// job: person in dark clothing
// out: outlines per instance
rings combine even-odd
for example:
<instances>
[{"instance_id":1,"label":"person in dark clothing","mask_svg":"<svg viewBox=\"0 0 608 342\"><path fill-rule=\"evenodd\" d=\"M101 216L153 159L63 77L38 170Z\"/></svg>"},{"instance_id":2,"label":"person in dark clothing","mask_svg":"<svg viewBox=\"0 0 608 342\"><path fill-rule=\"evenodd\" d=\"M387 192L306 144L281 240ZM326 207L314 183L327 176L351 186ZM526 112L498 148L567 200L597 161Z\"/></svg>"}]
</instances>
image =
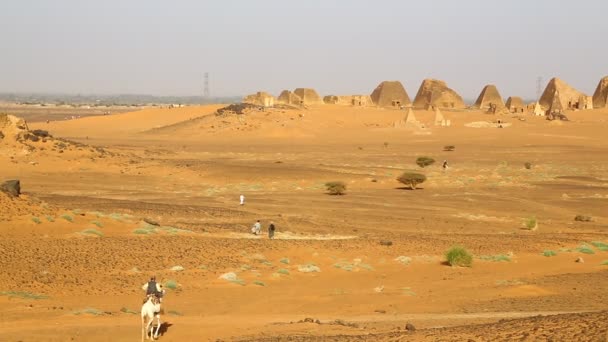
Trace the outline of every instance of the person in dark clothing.
<instances>
[{"instance_id":1,"label":"person in dark clothing","mask_svg":"<svg viewBox=\"0 0 608 342\"><path fill-rule=\"evenodd\" d=\"M158 290L158 286L157 285L155 276L152 276L146 286L146 295L156 295L154 296L160 297L160 294Z\"/></svg>"},{"instance_id":2,"label":"person in dark clothing","mask_svg":"<svg viewBox=\"0 0 608 342\"><path fill-rule=\"evenodd\" d=\"M271 222L268 229L269 238L272 239L274 238L275 229L276 229L274 224L275 223Z\"/></svg>"}]
</instances>

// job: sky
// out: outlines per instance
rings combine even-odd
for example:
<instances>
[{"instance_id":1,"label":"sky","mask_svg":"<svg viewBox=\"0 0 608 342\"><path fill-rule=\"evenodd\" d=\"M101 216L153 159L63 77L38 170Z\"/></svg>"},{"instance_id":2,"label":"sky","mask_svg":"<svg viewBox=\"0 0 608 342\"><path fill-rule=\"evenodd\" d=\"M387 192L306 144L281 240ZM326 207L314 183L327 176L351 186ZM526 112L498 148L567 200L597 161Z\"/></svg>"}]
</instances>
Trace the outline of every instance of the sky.
<instances>
[{"instance_id":1,"label":"sky","mask_svg":"<svg viewBox=\"0 0 608 342\"><path fill-rule=\"evenodd\" d=\"M537 97L537 78L542 77L542 89L551 77L558 77L591 96L601 77L608 75L608 0L557 1L539 0L416 0L315 0L297 1L275 0L18 0L0 0L0 92L27 92L89 94L142 94L176 96L203 94L203 73L209 72L211 96L233 96L265 91L278 95L281 90L302 87L313 87L322 95L369 94L382 80L400 80L412 99L424 78L443 79L466 99L475 99L485 84L496 84L502 96Z\"/></svg>"}]
</instances>

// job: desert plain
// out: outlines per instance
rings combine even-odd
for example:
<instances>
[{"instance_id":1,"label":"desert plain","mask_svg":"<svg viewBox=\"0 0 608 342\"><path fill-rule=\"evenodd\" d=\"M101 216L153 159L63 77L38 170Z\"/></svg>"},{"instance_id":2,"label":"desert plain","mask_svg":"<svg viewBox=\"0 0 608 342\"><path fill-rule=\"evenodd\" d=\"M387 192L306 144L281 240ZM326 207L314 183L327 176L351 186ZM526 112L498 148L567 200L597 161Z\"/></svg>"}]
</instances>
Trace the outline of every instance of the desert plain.
<instances>
[{"instance_id":1,"label":"desert plain","mask_svg":"<svg viewBox=\"0 0 608 342\"><path fill-rule=\"evenodd\" d=\"M435 126L433 111L414 110L421 127L394 128L394 123L404 118L404 110L329 105L252 111L245 114L215 115L221 105L150 109L64 121L39 115L28 123L28 129L48 131L53 137L31 141L11 140L8 134L0 143L0 180L20 179L23 194L15 199L0 192L0 341L133 341L141 339L142 285L154 274L165 285L160 341L605 341L607 335L608 281L608 109L568 111L568 123L529 115L489 115L476 110L443 111L451 126ZM445 252L453 246L463 246L474 256L471 268L446 265ZM407 169L425 174L428 179L413 191L395 179ZM344 195L329 196L324 183L339 180L348 186ZM437 162L422 169L414 161L421 156L433 157ZM261 236L251 235L250 228L258 218L264 227ZM275 239L267 239L267 227L272 220L277 228ZM533 230L525 226L531 219L537 222ZM588 217L590 221L575 221L577 215ZM245 195L245 205L239 205L239 195ZM499 119L505 124L501 129L494 123Z\"/></svg>"}]
</instances>

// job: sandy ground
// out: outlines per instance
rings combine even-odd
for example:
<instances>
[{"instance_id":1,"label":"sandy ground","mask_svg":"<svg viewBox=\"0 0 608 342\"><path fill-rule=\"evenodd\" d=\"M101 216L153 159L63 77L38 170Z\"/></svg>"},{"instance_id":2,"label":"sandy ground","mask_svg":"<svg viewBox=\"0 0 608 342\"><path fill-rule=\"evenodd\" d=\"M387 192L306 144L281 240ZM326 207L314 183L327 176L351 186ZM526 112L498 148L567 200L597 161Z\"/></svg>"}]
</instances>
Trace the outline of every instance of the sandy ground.
<instances>
[{"instance_id":1,"label":"sandy ground","mask_svg":"<svg viewBox=\"0 0 608 342\"><path fill-rule=\"evenodd\" d=\"M551 122L535 117L499 117L511 125L496 129L496 117L474 112L444 112L452 127L434 127L432 112L415 111L423 127L393 128L393 123L403 119L403 111L325 105L301 110L269 110L237 115L215 116L216 106L157 109L64 121L30 123L30 129L46 129L55 137L39 142L0 141L0 179L20 178L25 195L15 199L0 195L0 341L131 341L140 339L141 284L155 274L167 287L160 341L533 341L605 341L608 295L603 284L608 280L608 177L607 110L569 112L570 122ZM453 245L465 246L474 256L473 267L447 267L444 254ZM429 179L413 192L395 180L405 170L422 171ZM326 195L324 182L339 180L348 185L344 196ZM422 170L414 162L418 156L431 156L438 162ZM252 236L248 231L257 218L263 223L263 236ZM277 225L277 237L270 241L265 234L271 220ZM534 216L538 222L538 230L523 230L524 222ZM590 215L592 222L574 221L576 215ZM232 271L237 279L229 282L219 277ZM416 332L404 330L407 322L416 326ZM442 171L441 161L448 160L450 168ZM240 193L246 196L245 206L238 203ZM455 151L444 151L445 145L455 145Z\"/></svg>"}]
</instances>

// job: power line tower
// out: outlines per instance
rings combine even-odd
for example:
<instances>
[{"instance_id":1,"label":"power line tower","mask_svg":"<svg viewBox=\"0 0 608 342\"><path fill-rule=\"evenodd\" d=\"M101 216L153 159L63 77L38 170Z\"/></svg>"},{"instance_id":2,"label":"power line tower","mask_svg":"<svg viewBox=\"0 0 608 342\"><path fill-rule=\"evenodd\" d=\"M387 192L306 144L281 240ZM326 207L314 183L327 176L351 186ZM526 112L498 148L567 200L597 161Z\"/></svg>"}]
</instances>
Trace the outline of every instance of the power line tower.
<instances>
[{"instance_id":1,"label":"power line tower","mask_svg":"<svg viewBox=\"0 0 608 342\"><path fill-rule=\"evenodd\" d=\"M543 78L539 76L537 79L537 85L536 94L537 100L539 100L541 96L542 92L542 86Z\"/></svg>"},{"instance_id":2,"label":"power line tower","mask_svg":"<svg viewBox=\"0 0 608 342\"><path fill-rule=\"evenodd\" d=\"M210 73L206 72L204 74L204 82L203 97L204 99L208 99L210 96L209 78L209 74Z\"/></svg>"}]
</instances>

